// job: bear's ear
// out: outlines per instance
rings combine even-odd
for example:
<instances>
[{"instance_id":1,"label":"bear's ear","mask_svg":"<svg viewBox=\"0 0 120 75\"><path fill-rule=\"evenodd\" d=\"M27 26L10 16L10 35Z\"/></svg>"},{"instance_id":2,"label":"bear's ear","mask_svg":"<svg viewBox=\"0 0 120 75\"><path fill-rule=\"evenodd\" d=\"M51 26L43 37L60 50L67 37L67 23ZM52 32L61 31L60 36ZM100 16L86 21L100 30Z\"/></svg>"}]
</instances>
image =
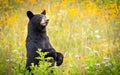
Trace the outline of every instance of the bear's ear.
<instances>
[{"instance_id":1,"label":"bear's ear","mask_svg":"<svg viewBox=\"0 0 120 75\"><path fill-rule=\"evenodd\" d=\"M27 15L29 18L30 20L34 15L31 11L27 11Z\"/></svg>"},{"instance_id":2,"label":"bear's ear","mask_svg":"<svg viewBox=\"0 0 120 75\"><path fill-rule=\"evenodd\" d=\"M45 10L40 14L46 15L46 10Z\"/></svg>"}]
</instances>

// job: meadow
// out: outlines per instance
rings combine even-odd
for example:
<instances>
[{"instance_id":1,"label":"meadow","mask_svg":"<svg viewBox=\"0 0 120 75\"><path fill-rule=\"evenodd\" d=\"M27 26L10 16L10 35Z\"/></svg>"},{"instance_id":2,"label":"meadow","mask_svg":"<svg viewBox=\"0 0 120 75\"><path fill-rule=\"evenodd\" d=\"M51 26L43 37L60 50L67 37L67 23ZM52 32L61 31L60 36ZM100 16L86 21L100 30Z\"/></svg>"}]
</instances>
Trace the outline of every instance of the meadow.
<instances>
[{"instance_id":1,"label":"meadow","mask_svg":"<svg viewBox=\"0 0 120 75\"><path fill-rule=\"evenodd\" d=\"M54 73L49 75L120 75L120 0L0 0L0 75L32 75L26 69L25 71L26 55L26 51L25 42L27 34L27 25L29 20L26 15L26 11L30 10L35 13L40 13L45 9L47 12L47 16L50 20L48 25L47 28L47 33L49 37L50 41L55 49L60 52L64 54L64 60L63 64L59 67L56 66L52 68L49 68L54 70ZM49 64L44 61L44 58L41 65L41 66L38 67L33 64L31 67L34 69L32 73L34 73L34 75L48 75L50 70L46 70L46 68Z\"/></svg>"}]
</instances>

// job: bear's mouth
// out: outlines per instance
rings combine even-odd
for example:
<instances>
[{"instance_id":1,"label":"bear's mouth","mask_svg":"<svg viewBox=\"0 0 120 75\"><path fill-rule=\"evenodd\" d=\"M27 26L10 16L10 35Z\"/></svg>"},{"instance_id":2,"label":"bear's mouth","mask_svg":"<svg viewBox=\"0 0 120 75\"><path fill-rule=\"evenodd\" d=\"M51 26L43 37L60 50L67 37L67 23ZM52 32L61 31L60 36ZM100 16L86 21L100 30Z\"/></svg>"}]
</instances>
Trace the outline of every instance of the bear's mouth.
<instances>
[{"instance_id":1,"label":"bear's mouth","mask_svg":"<svg viewBox=\"0 0 120 75\"><path fill-rule=\"evenodd\" d=\"M43 26L45 26L49 23L47 22L43 23L40 24Z\"/></svg>"}]
</instances>

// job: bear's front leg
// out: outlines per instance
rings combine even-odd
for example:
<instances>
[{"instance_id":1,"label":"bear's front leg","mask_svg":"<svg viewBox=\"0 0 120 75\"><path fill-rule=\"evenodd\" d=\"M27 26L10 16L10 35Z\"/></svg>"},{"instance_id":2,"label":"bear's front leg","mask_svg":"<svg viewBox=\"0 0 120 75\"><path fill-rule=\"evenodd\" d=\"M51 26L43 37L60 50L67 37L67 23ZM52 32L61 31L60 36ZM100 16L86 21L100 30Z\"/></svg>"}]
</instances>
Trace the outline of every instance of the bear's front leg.
<instances>
[{"instance_id":1,"label":"bear's front leg","mask_svg":"<svg viewBox=\"0 0 120 75\"><path fill-rule=\"evenodd\" d=\"M42 49L41 52L48 52L47 56L46 54L45 57L45 58L50 57L54 57L52 58L56 59L57 55L55 50L52 48L48 49Z\"/></svg>"},{"instance_id":2,"label":"bear's front leg","mask_svg":"<svg viewBox=\"0 0 120 75\"><path fill-rule=\"evenodd\" d=\"M52 48L50 49L44 49L40 52L48 52L48 53L45 57L45 58L49 57L53 57L56 62L57 66L59 66L63 63L63 59L64 57L62 53L58 52L57 52Z\"/></svg>"}]
</instances>

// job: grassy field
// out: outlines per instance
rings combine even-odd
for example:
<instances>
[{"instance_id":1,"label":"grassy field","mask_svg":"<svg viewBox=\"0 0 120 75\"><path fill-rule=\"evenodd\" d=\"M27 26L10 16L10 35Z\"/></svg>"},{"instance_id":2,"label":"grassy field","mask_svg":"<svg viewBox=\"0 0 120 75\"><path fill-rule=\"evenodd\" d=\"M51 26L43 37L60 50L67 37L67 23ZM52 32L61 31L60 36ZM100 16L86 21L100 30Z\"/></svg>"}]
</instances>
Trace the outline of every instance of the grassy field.
<instances>
[{"instance_id":1,"label":"grassy field","mask_svg":"<svg viewBox=\"0 0 120 75\"><path fill-rule=\"evenodd\" d=\"M58 51L62 52L64 55L64 60L63 64L59 67L53 67L54 71L55 71L54 74L49 74L52 75L120 75L120 1L118 0L4 0L0 0L0 75L30 75L30 73L29 72L25 70L26 56L25 39L26 41L28 19L26 15L26 10L30 10L35 13L40 13L45 9L47 12L47 17L48 17L50 21L47 27L47 32L51 42L54 48ZM37 67L33 65L32 66L34 69L33 73L36 75L48 75L48 69L46 72L46 66L44 65L48 65L50 64L44 62L42 67Z\"/></svg>"}]
</instances>

